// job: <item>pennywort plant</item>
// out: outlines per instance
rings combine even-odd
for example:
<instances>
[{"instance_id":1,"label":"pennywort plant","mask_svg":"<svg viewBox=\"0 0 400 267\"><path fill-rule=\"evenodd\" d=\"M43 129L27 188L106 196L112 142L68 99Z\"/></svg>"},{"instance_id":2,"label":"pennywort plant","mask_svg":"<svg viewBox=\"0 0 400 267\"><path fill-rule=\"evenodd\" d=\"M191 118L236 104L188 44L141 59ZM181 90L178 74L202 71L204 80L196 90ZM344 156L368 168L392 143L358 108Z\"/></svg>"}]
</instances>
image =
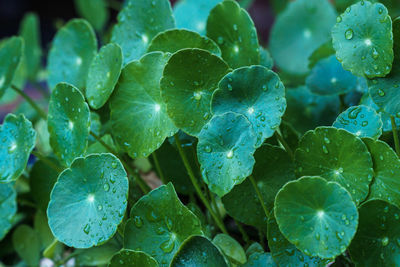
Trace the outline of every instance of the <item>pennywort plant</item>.
<instances>
[{"instance_id":1,"label":"pennywort plant","mask_svg":"<svg viewBox=\"0 0 400 267\"><path fill-rule=\"evenodd\" d=\"M19 94L25 101L5 117L0 129L0 259L5 265L26 266L149 266L400 266L400 147L398 133L400 126L400 19L400 4L396 1L309 0L271 1L276 15L267 46L262 46L255 26L246 9L252 1L214 0L180 0L172 8L169 0L129 0L121 7L116 24L110 26L107 2L100 0L77 1L75 6L82 17L68 21L56 33L48 51L46 68L41 68L42 52L39 31L39 18L31 12L22 20L19 35L4 39L0 44L0 94L3 105L12 102ZM32 99L24 90L25 83L43 93L41 99Z\"/></svg>"}]
</instances>

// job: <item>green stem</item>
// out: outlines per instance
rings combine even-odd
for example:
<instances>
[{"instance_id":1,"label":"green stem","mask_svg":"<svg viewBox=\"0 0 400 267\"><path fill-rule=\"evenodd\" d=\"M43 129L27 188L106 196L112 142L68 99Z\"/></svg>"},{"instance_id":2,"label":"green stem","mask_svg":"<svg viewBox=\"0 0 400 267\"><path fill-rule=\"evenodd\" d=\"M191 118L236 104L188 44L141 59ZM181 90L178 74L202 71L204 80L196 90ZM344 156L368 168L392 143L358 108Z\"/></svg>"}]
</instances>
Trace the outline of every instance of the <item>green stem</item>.
<instances>
[{"instance_id":1,"label":"green stem","mask_svg":"<svg viewBox=\"0 0 400 267\"><path fill-rule=\"evenodd\" d=\"M47 165L57 172L62 172L63 170L64 169L58 166L53 162L46 157L40 153L36 151L32 151L31 153L37 158L42 161Z\"/></svg>"},{"instance_id":2,"label":"green stem","mask_svg":"<svg viewBox=\"0 0 400 267\"><path fill-rule=\"evenodd\" d=\"M283 146L284 147L286 151L292 159L293 161L294 159L294 154L292 150L282 136L279 132L280 131L275 131L275 135L276 137Z\"/></svg>"},{"instance_id":3,"label":"green stem","mask_svg":"<svg viewBox=\"0 0 400 267\"><path fill-rule=\"evenodd\" d=\"M46 113L37 105L31 97L30 97L24 92L20 89L15 86L16 85L11 85L11 88L19 94L35 109L39 116L43 118L44 119L48 118L47 117Z\"/></svg>"},{"instance_id":4,"label":"green stem","mask_svg":"<svg viewBox=\"0 0 400 267\"><path fill-rule=\"evenodd\" d=\"M392 129L394 142L395 146L396 154L397 152L398 157L400 157L400 146L398 133L396 124L394 116L390 116Z\"/></svg>"},{"instance_id":5,"label":"green stem","mask_svg":"<svg viewBox=\"0 0 400 267\"><path fill-rule=\"evenodd\" d=\"M339 94L340 102L340 112L343 112L346 108L345 99L345 95L341 94L340 96Z\"/></svg>"},{"instance_id":6,"label":"green stem","mask_svg":"<svg viewBox=\"0 0 400 267\"><path fill-rule=\"evenodd\" d=\"M258 197L260 201L262 207L264 211L266 218L269 219L269 213L266 207L262 196L257 185L253 176L251 175L250 174L249 178Z\"/></svg>"},{"instance_id":7,"label":"green stem","mask_svg":"<svg viewBox=\"0 0 400 267\"><path fill-rule=\"evenodd\" d=\"M164 175L161 168L156 152L155 150L152 154L152 155L156 169L157 172L160 178L164 185L165 184L166 184L165 176Z\"/></svg>"},{"instance_id":8,"label":"green stem","mask_svg":"<svg viewBox=\"0 0 400 267\"><path fill-rule=\"evenodd\" d=\"M213 208L214 206L214 210L220 221L224 221L222 219L222 216L220 212L216 202L215 197L211 191L207 190L209 194L209 198L211 199L211 204Z\"/></svg>"},{"instance_id":9,"label":"green stem","mask_svg":"<svg viewBox=\"0 0 400 267\"><path fill-rule=\"evenodd\" d=\"M174 137L177 147L179 153L186 169L188 173L190 179L199 197L205 206L208 210L215 221L217 225L223 233L228 234L228 233L222 221L220 221L218 217L214 212L212 209L210 204L201 190L199 185L195 177L192 169L187 158L185 153L182 148L181 143L177 134L175 134Z\"/></svg>"},{"instance_id":10,"label":"green stem","mask_svg":"<svg viewBox=\"0 0 400 267\"><path fill-rule=\"evenodd\" d=\"M233 219L238 228L239 232L241 233L242 237L246 244L247 245L251 244L250 243L250 239L246 232L242 226L241 223L234 219Z\"/></svg>"}]
</instances>

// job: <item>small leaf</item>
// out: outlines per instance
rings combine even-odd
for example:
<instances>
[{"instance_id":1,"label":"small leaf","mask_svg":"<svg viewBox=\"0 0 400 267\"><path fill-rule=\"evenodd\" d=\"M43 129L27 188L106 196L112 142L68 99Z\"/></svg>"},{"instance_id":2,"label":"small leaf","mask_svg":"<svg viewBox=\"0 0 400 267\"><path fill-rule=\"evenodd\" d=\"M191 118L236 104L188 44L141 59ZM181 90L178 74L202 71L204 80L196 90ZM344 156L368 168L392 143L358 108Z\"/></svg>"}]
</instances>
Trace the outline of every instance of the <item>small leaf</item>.
<instances>
[{"instance_id":1,"label":"small leaf","mask_svg":"<svg viewBox=\"0 0 400 267\"><path fill-rule=\"evenodd\" d=\"M122 165L116 157L111 154L93 154L83 158L76 158L69 169L64 170L60 175L52 191L48 208L47 213L49 220L49 225L55 237L60 241L69 246L79 248L87 248L101 244L108 240L115 234L118 225L121 221L124 215L127 204L128 186L128 181L126 173Z\"/></svg>"},{"instance_id":2,"label":"small leaf","mask_svg":"<svg viewBox=\"0 0 400 267\"><path fill-rule=\"evenodd\" d=\"M260 65L261 65L269 69L272 69L274 65L273 59L272 58L268 50L267 49L260 46Z\"/></svg>"},{"instance_id":3,"label":"small leaf","mask_svg":"<svg viewBox=\"0 0 400 267\"><path fill-rule=\"evenodd\" d=\"M0 211L1 209L0 218L0 240L2 240L11 228L12 226L13 218L17 211L16 191L11 183L7 183L9 184L0 184Z\"/></svg>"},{"instance_id":4,"label":"small leaf","mask_svg":"<svg viewBox=\"0 0 400 267\"><path fill-rule=\"evenodd\" d=\"M109 152L107 148L106 148L98 141L95 142L88 147L86 151L86 155L92 154L95 153L107 153ZM104 143L115 150L116 150L114 142L110 134L106 134L100 138Z\"/></svg>"},{"instance_id":5,"label":"small leaf","mask_svg":"<svg viewBox=\"0 0 400 267\"><path fill-rule=\"evenodd\" d=\"M99 246L93 247L87 249L83 249L75 250L77 252L77 256L75 257L76 261L76 266L106 266L110 261L116 252L117 253L121 248L121 244L120 240L115 240L118 238L116 237L111 239L104 244Z\"/></svg>"},{"instance_id":6,"label":"small leaf","mask_svg":"<svg viewBox=\"0 0 400 267\"><path fill-rule=\"evenodd\" d=\"M159 267L158 263L154 260L154 258L147 254L141 251L137 251L126 249L122 249L122 250L116 253L112 258L109 264L108 263L108 267L116 267L120 266L121 267L130 266L151 267Z\"/></svg>"},{"instance_id":7,"label":"small leaf","mask_svg":"<svg viewBox=\"0 0 400 267\"><path fill-rule=\"evenodd\" d=\"M48 222L48 220L45 211L44 212L41 210L37 210L34 217L34 229L37 233L40 241L41 247L41 249L44 249L52 244L54 240L54 237L49 227Z\"/></svg>"},{"instance_id":8,"label":"small leaf","mask_svg":"<svg viewBox=\"0 0 400 267\"><path fill-rule=\"evenodd\" d=\"M24 261L28 266L39 266L40 254L41 247L39 237L35 230L33 230L29 225L22 224L15 229L12 236L13 245L17 253Z\"/></svg>"},{"instance_id":9,"label":"small leaf","mask_svg":"<svg viewBox=\"0 0 400 267\"><path fill-rule=\"evenodd\" d=\"M358 220L358 214L357 209L348 191L335 182L329 182L319 177L306 177L287 183L278 193L275 200L275 206L274 213L280 230L284 236L307 256L325 258L333 258L338 255L345 252L357 230Z\"/></svg>"},{"instance_id":10,"label":"small leaf","mask_svg":"<svg viewBox=\"0 0 400 267\"><path fill-rule=\"evenodd\" d=\"M75 6L79 15L87 20L97 31L101 31L104 27L108 20L109 16L109 12L107 7L108 3L104 0L74 0Z\"/></svg>"},{"instance_id":11,"label":"small leaf","mask_svg":"<svg viewBox=\"0 0 400 267\"><path fill-rule=\"evenodd\" d=\"M244 264L247 260L245 252L241 245L234 239L228 235L226 234L218 234L213 238L213 243L218 247L219 247L222 252L229 260L233 264Z\"/></svg>"},{"instance_id":12,"label":"small leaf","mask_svg":"<svg viewBox=\"0 0 400 267\"><path fill-rule=\"evenodd\" d=\"M22 37L12 37L0 44L0 62L2 62L2 67L0 70L0 97L2 97L8 87L11 86L11 82L12 82L18 66L20 62L23 51L23 45L24 45Z\"/></svg>"},{"instance_id":13,"label":"small leaf","mask_svg":"<svg viewBox=\"0 0 400 267\"><path fill-rule=\"evenodd\" d=\"M244 267L276 267L278 266L274 261L272 258L270 253L258 252L257 252L250 255L246 263L242 265L239 266Z\"/></svg>"}]
</instances>

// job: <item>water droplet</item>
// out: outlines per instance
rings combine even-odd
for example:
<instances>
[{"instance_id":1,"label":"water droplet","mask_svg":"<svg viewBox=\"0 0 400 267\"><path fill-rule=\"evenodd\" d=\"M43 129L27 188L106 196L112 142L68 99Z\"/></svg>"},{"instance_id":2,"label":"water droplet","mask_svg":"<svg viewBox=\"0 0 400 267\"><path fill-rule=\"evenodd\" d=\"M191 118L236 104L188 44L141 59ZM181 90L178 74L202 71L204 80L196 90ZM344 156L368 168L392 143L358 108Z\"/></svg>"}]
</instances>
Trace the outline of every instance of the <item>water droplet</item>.
<instances>
[{"instance_id":1,"label":"water droplet","mask_svg":"<svg viewBox=\"0 0 400 267\"><path fill-rule=\"evenodd\" d=\"M354 34L352 29L348 29L347 31L346 29L345 36L345 37L347 40L351 40L352 39Z\"/></svg>"},{"instance_id":2,"label":"water droplet","mask_svg":"<svg viewBox=\"0 0 400 267\"><path fill-rule=\"evenodd\" d=\"M143 221L141 217L140 216L136 216L133 218L134 222L134 223L137 228L141 228L143 225Z\"/></svg>"},{"instance_id":3,"label":"water droplet","mask_svg":"<svg viewBox=\"0 0 400 267\"><path fill-rule=\"evenodd\" d=\"M226 156L228 159L232 159L233 157L233 152L231 149L226 155Z\"/></svg>"},{"instance_id":4,"label":"water droplet","mask_svg":"<svg viewBox=\"0 0 400 267\"><path fill-rule=\"evenodd\" d=\"M213 150L211 148L210 146L206 146L205 149L206 152L209 153Z\"/></svg>"},{"instance_id":5,"label":"water droplet","mask_svg":"<svg viewBox=\"0 0 400 267\"><path fill-rule=\"evenodd\" d=\"M324 137L324 142L327 144L331 143L330 142L330 140L326 137Z\"/></svg>"},{"instance_id":6,"label":"water droplet","mask_svg":"<svg viewBox=\"0 0 400 267\"><path fill-rule=\"evenodd\" d=\"M112 162L111 166L114 170L117 166L117 162Z\"/></svg>"},{"instance_id":7,"label":"water droplet","mask_svg":"<svg viewBox=\"0 0 400 267\"><path fill-rule=\"evenodd\" d=\"M89 234L90 230L90 225L88 224L86 224L83 229L83 230L85 234Z\"/></svg>"},{"instance_id":8,"label":"water droplet","mask_svg":"<svg viewBox=\"0 0 400 267\"><path fill-rule=\"evenodd\" d=\"M338 16L336 20L338 24L339 23L342 21L342 17L340 16Z\"/></svg>"},{"instance_id":9,"label":"water droplet","mask_svg":"<svg viewBox=\"0 0 400 267\"><path fill-rule=\"evenodd\" d=\"M379 54L375 48L373 48L372 52L372 56L375 60L376 59L379 57Z\"/></svg>"},{"instance_id":10,"label":"water droplet","mask_svg":"<svg viewBox=\"0 0 400 267\"><path fill-rule=\"evenodd\" d=\"M387 237L383 237L381 241L382 242L382 246L387 246L389 242L389 238Z\"/></svg>"},{"instance_id":11,"label":"water droplet","mask_svg":"<svg viewBox=\"0 0 400 267\"><path fill-rule=\"evenodd\" d=\"M378 90L378 95L382 97L385 96L385 92L381 89Z\"/></svg>"},{"instance_id":12,"label":"water droplet","mask_svg":"<svg viewBox=\"0 0 400 267\"><path fill-rule=\"evenodd\" d=\"M363 127L366 127L368 125L368 121L363 121L362 124Z\"/></svg>"},{"instance_id":13,"label":"water droplet","mask_svg":"<svg viewBox=\"0 0 400 267\"><path fill-rule=\"evenodd\" d=\"M103 206L102 205L98 205L98 209L100 212L103 208Z\"/></svg>"},{"instance_id":14,"label":"water droplet","mask_svg":"<svg viewBox=\"0 0 400 267\"><path fill-rule=\"evenodd\" d=\"M109 184L108 183L104 183L103 187L104 191L108 192L110 188Z\"/></svg>"},{"instance_id":15,"label":"water droplet","mask_svg":"<svg viewBox=\"0 0 400 267\"><path fill-rule=\"evenodd\" d=\"M164 241L165 242L161 243L160 248L166 253L171 253L175 246L175 239L173 238L168 239L170 240Z\"/></svg>"},{"instance_id":16,"label":"water droplet","mask_svg":"<svg viewBox=\"0 0 400 267\"><path fill-rule=\"evenodd\" d=\"M326 146L324 145L323 144L322 149L325 154L328 154L329 152Z\"/></svg>"},{"instance_id":17,"label":"water droplet","mask_svg":"<svg viewBox=\"0 0 400 267\"><path fill-rule=\"evenodd\" d=\"M238 27L235 23L233 26L234 31L237 31L238 29Z\"/></svg>"}]
</instances>

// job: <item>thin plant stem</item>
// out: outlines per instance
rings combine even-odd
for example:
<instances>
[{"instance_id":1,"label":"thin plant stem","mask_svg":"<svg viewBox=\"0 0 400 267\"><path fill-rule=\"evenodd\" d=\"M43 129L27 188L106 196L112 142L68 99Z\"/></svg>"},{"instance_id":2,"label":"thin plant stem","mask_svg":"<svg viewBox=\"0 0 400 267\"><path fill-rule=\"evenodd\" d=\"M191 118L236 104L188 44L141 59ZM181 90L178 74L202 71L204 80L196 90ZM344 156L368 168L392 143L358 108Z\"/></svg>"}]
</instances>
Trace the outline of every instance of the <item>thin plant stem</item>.
<instances>
[{"instance_id":1,"label":"thin plant stem","mask_svg":"<svg viewBox=\"0 0 400 267\"><path fill-rule=\"evenodd\" d=\"M166 184L165 176L164 175L160 165L156 151L155 150L152 154L152 155L156 169L157 172L163 184Z\"/></svg>"},{"instance_id":2,"label":"thin plant stem","mask_svg":"<svg viewBox=\"0 0 400 267\"><path fill-rule=\"evenodd\" d=\"M241 233L242 237L246 244L247 245L251 244L250 243L250 239L246 232L242 226L241 223L234 219L233 219L238 228L239 232Z\"/></svg>"},{"instance_id":3,"label":"thin plant stem","mask_svg":"<svg viewBox=\"0 0 400 267\"><path fill-rule=\"evenodd\" d=\"M11 88L24 98L36 111L41 118L46 119L47 117L46 113L38 106L32 98L28 96L25 92L18 88L14 85L11 85Z\"/></svg>"},{"instance_id":4,"label":"thin plant stem","mask_svg":"<svg viewBox=\"0 0 400 267\"><path fill-rule=\"evenodd\" d=\"M175 134L174 137L177 147L179 153L186 169L188 173L190 179L199 197L205 206L208 210L215 221L217 225L223 233L228 234L228 233L222 221L220 221L218 217L212 209L210 204L201 190L199 185L196 179L193 171L190 165L186 155L182 148L181 143L177 134Z\"/></svg>"},{"instance_id":5,"label":"thin plant stem","mask_svg":"<svg viewBox=\"0 0 400 267\"><path fill-rule=\"evenodd\" d=\"M264 211L265 215L268 220L269 217L269 213L266 207L262 196L257 185L253 176L251 175L250 174L249 178L258 197L260 201L262 207Z\"/></svg>"},{"instance_id":6,"label":"thin plant stem","mask_svg":"<svg viewBox=\"0 0 400 267\"><path fill-rule=\"evenodd\" d=\"M285 149L286 151L292 159L293 161L294 159L294 154L292 150L282 136L278 131L275 131L275 135L278 140L282 145Z\"/></svg>"},{"instance_id":7,"label":"thin plant stem","mask_svg":"<svg viewBox=\"0 0 400 267\"><path fill-rule=\"evenodd\" d=\"M216 202L215 197L211 191L207 190L209 194L209 198L211 199L212 207L214 207L214 210L216 214L219 218L220 221L224 221L222 220L222 216L219 210Z\"/></svg>"},{"instance_id":8,"label":"thin plant stem","mask_svg":"<svg viewBox=\"0 0 400 267\"><path fill-rule=\"evenodd\" d=\"M400 157L400 146L398 133L396 124L394 116L390 116L392 129L394 142L395 146L395 150L398 157Z\"/></svg>"}]
</instances>

